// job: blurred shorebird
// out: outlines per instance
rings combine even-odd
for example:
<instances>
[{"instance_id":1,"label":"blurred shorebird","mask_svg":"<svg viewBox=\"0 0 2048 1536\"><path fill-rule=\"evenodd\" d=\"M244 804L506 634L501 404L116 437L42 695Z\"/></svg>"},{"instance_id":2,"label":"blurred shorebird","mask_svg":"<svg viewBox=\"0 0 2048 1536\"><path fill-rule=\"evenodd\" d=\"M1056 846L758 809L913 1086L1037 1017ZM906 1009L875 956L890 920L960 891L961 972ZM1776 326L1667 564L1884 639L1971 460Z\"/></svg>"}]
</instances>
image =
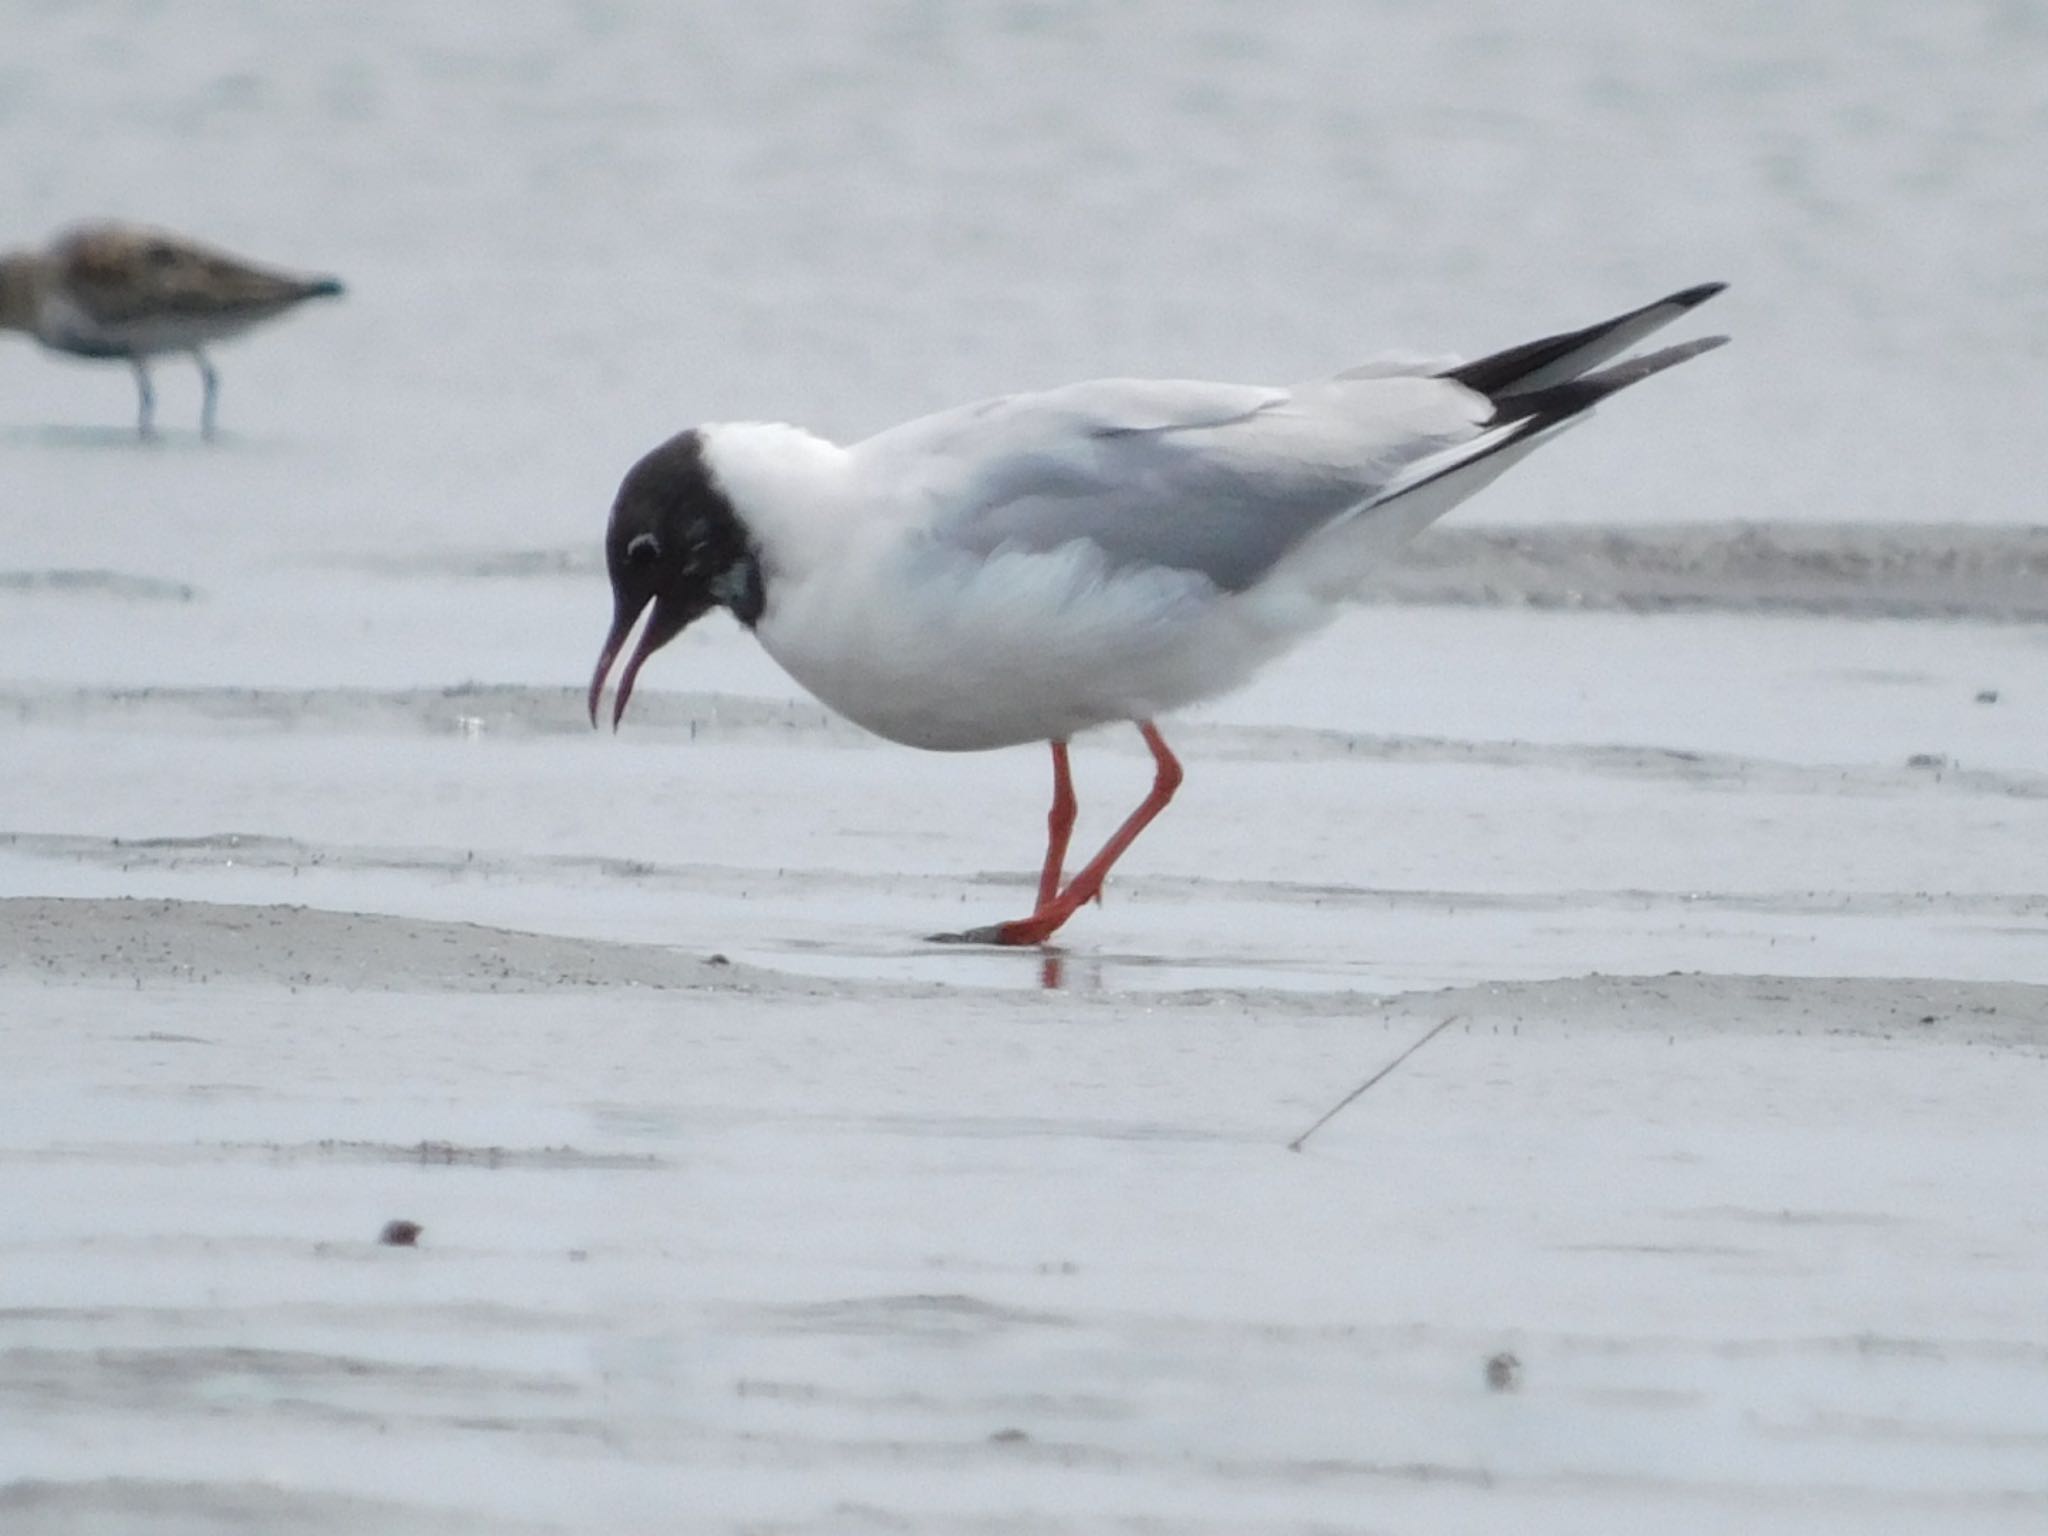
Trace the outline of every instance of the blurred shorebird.
<instances>
[{"instance_id":1,"label":"blurred shorebird","mask_svg":"<svg viewBox=\"0 0 2048 1536\"><path fill-rule=\"evenodd\" d=\"M144 438L153 434L154 394L148 368L150 358L164 353L185 353L194 360L203 382L202 434L214 436L219 380L204 348L277 316L310 298L340 295L343 285L334 277L297 275L260 267L174 233L134 224L103 222L73 228L42 250L0 255L0 329L25 331L49 349L89 358L127 361L134 370L139 396L138 430Z\"/></svg>"}]
</instances>

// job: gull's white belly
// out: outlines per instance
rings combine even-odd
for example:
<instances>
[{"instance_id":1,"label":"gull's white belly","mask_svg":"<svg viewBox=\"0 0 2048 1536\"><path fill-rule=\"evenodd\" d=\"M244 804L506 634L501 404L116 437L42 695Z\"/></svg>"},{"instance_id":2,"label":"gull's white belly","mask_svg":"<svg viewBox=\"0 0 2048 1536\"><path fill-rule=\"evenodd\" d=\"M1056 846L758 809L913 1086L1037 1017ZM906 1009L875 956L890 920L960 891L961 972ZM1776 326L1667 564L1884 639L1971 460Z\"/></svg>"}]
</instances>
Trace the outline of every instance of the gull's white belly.
<instances>
[{"instance_id":1,"label":"gull's white belly","mask_svg":"<svg viewBox=\"0 0 2048 1536\"><path fill-rule=\"evenodd\" d=\"M982 750L1041 740L1063 740L1095 725L1157 716L1237 687L1260 665L1328 618L1328 605L1288 589L1225 593L1195 573L1154 568L1109 569L1094 546L1078 543L1045 553L1002 551L987 559L921 546L771 584L769 603L755 634L773 657L822 702L869 730L898 742L934 750Z\"/></svg>"}]
</instances>

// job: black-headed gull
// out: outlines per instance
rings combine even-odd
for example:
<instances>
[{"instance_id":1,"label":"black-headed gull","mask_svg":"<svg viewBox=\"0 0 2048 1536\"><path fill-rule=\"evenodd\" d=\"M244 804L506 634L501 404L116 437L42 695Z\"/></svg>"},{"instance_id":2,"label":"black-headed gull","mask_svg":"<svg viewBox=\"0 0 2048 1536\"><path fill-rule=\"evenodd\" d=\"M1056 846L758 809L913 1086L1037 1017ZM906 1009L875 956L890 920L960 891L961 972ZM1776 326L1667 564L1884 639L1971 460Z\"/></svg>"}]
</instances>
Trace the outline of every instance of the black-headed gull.
<instances>
[{"instance_id":1,"label":"black-headed gull","mask_svg":"<svg viewBox=\"0 0 2048 1536\"><path fill-rule=\"evenodd\" d=\"M77 227L39 251L0 255L0 330L24 330L50 349L86 358L127 361L133 368L139 396L138 431L147 438L153 431L154 397L147 360L162 353L184 353L194 359L203 380L202 432L214 434L219 379L203 348L276 316L308 299L341 294L343 285L332 277L295 275L269 270L169 232L138 225L109 222Z\"/></svg>"},{"instance_id":2,"label":"black-headed gull","mask_svg":"<svg viewBox=\"0 0 2048 1536\"><path fill-rule=\"evenodd\" d=\"M605 537L615 614L589 689L592 724L610 670L644 611L652 611L617 686L615 728L646 659L713 607L726 607L794 678L835 711L891 741L960 752L1046 740L1054 758L1054 797L1036 907L1029 916L953 937L1006 945L1041 944L1100 889L1112 864L1171 799L1183 772L1153 722L1163 714L1228 691L1330 619L1376 562L1614 392L1726 341L1708 337L1592 370L1719 291L1708 283L1579 331L1552 336L1455 367L1383 362L1295 388L1116 378L997 398L920 418L844 448L788 424L720 424L683 431L641 459L623 479ZM1116 721L1136 724L1157 764L1152 791L1079 874L1061 879L1076 807L1066 745L1076 732Z\"/></svg>"}]
</instances>

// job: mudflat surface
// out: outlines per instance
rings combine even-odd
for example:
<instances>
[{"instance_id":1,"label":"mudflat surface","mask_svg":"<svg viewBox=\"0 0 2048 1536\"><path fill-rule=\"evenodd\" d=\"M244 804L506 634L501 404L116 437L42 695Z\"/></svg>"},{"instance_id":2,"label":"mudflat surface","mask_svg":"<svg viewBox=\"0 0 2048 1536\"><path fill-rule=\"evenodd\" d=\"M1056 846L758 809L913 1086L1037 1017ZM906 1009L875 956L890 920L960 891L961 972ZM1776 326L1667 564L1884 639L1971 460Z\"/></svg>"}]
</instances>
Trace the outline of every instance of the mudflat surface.
<instances>
[{"instance_id":1,"label":"mudflat surface","mask_svg":"<svg viewBox=\"0 0 2048 1536\"><path fill-rule=\"evenodd\" d=\"M621 737L590 734L573 686L292 682L195 683L43 677L13 687L11 826L0 845L0 1005L11 1068L0 1102L0 1391L9 1529L69 1531L1240 1531L1809 1528L2030 1530L2048 1514L2048 1192L2037 1151L2048 1042L2043 790L2024 624L1390 607L1361 609L1256 689L1173 729L1192 771L1181 800L1054 954L1010 954L922 940L1026 903L1045 784L1038 753L935 759L875 744L765 677L741 636L713 631L680 647L675 670L712 691L651 691ZM1088 837L1142 786L1143 758L1112 735L1076 750ZM585 598L573 576L468 585L468 612ZM44 621L147 629L153 608L44 594ZM1420 1041L1416 1053L1291 1153L1319 1114ZM1374 672L1386 652L1435 657L1436 678ZM404 614L409 579L385 578L378 612ZM416 1247L376 1241L390 1220L420 1223Z\"/></svg>"},{"instance_id":2,"label":"mudflat surface","mask_svg":"<svg viewBox=\"0 0 2048 1536\"><path fill-rule=\"evenodd\" d=\"M2045 1513L2047 1189L2036 1147L2048 987L2011 983L1694 974L1498 983L1382 998L1303 991L1076 992L806 980L720 965L668 946L557 938L466 924L193 899L0 901L0 998L14 1071L0 1097L0 1367L15 1530L173 1530L991 1529L990 1506L1041 1529L1340 1530L1368 1503L1396 1526L1482 1528L1506 1511L1564 1530L1654 1518L1679 1530L1807 1529L1817 1506L1858 1529L2027 1529ZM1408 1061L1291 1152L1317 1114L1448 1019ZM421 1224L415 1247L375 1240L394 1218Z\"/></svg>"},{"instance_id":3,"label":"mudflat surface","mask_svg":"<svg viewBox=\"0 0 2048 1536\"><path fill-rule=\"evenodd\" d=\"M2048 1527L2048 865L2048 643L2044 607L2039 26L2027 6L1802 8L1488 7L1182 0L1102 6L267 6L15 6L0 81L0 246L123 213L347 280L348 296L221 348L221 440L200 443L193 370L158 367L160 441L135 441L131 378L0 337L0 1529L8 1536L642 1536L649 1532L920 1536L2036 1532ZM942 759L882 745L824 714L722 620L698 626L650 667L624 733L591 733L580 699L608 615L597 540L618 476L654 443L701 419L790 418L845 439L963 399L1107 374L1307 380L1399 347L1476 355L1716 277L1734 285L1679 335L1727 329L1736 344L1604 407L1389 566L1352 611L1245 692L1167 726L1188 782L1052 954L928 944L1029 903L1049 784L1042 750ZM1075 744L1084 846L1111 828L1148 779L1132 732ZM1395 1069L1291 1153L1314 1119L1396 1060Z\"/></svg>"}]
</instances>

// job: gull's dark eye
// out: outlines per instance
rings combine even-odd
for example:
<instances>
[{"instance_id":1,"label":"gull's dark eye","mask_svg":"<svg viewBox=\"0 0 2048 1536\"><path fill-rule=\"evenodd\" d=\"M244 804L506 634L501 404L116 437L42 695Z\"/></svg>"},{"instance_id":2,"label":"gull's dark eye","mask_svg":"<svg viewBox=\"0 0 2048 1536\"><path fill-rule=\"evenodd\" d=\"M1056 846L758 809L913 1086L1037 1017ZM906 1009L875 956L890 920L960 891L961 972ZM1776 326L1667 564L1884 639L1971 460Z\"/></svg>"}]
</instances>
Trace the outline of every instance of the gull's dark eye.
<instances>
[{"instance_id":1,"label":"gull's dark eye","mask_svg":"<svg viewBox=\"0 0 2048 1536\"><path fill-rule=\"evenodd\" d=\"M152 243L146 248L145 257L150 265L160 268L168 267L177 264L180 255L175 248L163 243Z\"/></svg>"},{"instance_id":2,"label":"gull's dark eye","mask_svg":"<svg viewBox=\"0 0 2048 1536\"><path fill-rule=\"evenodd\" d=\"M649 565L659 559L661 551L658 540L650 533L641 533L631 539L626 548L626 555L629 562L635 565Z\"/></svg>"}]
</instances>

